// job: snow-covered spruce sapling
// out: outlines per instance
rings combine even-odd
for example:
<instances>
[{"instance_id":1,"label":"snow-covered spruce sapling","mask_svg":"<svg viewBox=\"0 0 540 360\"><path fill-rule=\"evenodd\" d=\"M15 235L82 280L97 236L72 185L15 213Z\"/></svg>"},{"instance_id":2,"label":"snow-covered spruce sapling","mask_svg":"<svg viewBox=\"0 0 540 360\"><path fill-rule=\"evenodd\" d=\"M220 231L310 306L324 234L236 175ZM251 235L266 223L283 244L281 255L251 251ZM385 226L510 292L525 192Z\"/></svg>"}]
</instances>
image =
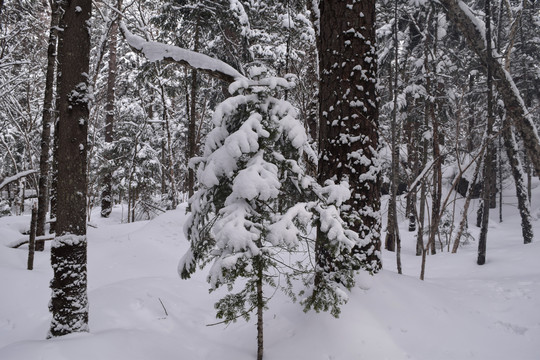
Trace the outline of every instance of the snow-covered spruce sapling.
<instances>
[{"instance_id":1,"label":"snow-covered spruce sapling","mask_svg":"<svg viewBox=\"0 0 540 360\"><path fill-rule=\"evenodd\" d=\"M192 161L197 167L198 190L190 200L191 212L185 227L185 232L191 244L190 248L180 261L178 270L182 278L188 278L200 267L211 263L208 278L211 292L226 284L229 293L216 303L217 317L228 323L242 317L248 320L254 310L257 314L258 344L258 359L262 358L263 344L263 311L269 299L265 292L269 288L279 288L295 300L298 292L293 289L294 280L302 278L304 283L312 285L315 276L314 236L310 236L314 224L321 222L320 230L328 235L329 250L339 254L349 253L357 240L357 235L344 229L338 206L351 195L347 185L329 183L321 187L307 174L306 161L316 161L316 155L310 146L303 126L297 119L297 112L290 103L275 97L278 90L294 87L294 78L259 78L259 73L251 71L252 80L241 79L231 84L228 90L234 95L218 105L213 117L214 128L207 137L203 156ZM345 299L343 290L350 286L349 277L341 273L326 281L316 300L325 299L333 303L315 309L336 309ZM343 257L335 256L339 260L346 262ZM352 274L348 265L346 274Z\"/></svg>"}]
</instances>

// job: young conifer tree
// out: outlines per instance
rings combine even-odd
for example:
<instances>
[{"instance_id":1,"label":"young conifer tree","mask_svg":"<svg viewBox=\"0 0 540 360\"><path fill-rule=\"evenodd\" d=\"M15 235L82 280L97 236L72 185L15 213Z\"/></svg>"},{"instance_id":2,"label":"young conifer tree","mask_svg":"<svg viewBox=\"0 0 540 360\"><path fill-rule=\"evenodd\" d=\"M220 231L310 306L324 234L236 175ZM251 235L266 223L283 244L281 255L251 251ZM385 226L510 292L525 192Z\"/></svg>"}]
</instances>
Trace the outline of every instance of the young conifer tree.
<instances>
[{"instance_id":1,"label":"young conifer tree","mask_svg":"<svg viewBox=\"0 0 540 360\"><path fill-rule=\"evenodd\" d=\"M338 209L350 196L348 185L328 183L323 188L306 172L306 159L316 162L316 155L309 145L304 127L297 119L296 109L288 102L275 97L277 90L294 87L294 78L261 78L261 68L255 68L250 76L255 80L241 79L231 84L229 91L234 95L218 105L213 117L215 129L208 135L203 156L192 161L198 165L197 174L199 189L190 200L192 214L186 223L185 232L192 245L179 264L179 273L182 278L189 278L196 268L211 263L208 278L211 292L225 284L230 292L216 303L217 317L229 322L243 316L247 321L251 312L256 310L257 318L258 360L263 358L263 311L269 301L264 291L269 287L279 287L294 299L298 293L293 287L294 280L302 278L300 285L313 283L315 270L309 267L316 262L305 255L314 253L314 239L310 240L310 233L318 222L321 230L327 237L335 254L350 254L358 239L357 234L345 228ZM331 302L322 308L331 309L336 316L339 312L339 305L345 301L343 295L354 275L353 267L345 265L339 269L349 269L331 278L343 280L329 283L324 298ZM345 264L355 260L341 255L338 259ZM241 278L243 287L234 287L239 292L232 292L233 286ZM286 281L277 282L278 276ZM312 247L311 252L305 247Z\"/></svg>"}]
</instances>

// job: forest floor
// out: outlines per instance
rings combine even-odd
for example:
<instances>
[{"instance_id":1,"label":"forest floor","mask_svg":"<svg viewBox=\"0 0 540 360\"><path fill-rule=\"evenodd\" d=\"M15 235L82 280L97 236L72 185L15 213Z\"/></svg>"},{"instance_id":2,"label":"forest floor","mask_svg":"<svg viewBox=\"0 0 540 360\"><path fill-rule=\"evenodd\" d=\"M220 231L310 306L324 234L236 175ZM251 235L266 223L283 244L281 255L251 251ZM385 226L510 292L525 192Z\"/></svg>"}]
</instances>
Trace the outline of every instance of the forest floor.
<instances>
[{"instance_id":1,"label":"forest floor","mask_svg":"<svg viewBox=\"0 0 540 360\"><path fill-rule=\"evenodd\" d=\"M395 253L383 251L384 269L374 277L362 273L338 320L325 313L304 313L301 307L279 292L274 295L265 314L265 360L394 360L405 359L432 360L501 359L532 360L540 358L540 185L533 192L532 208L535 237L533 244L522 244L520 220L512 191L505 192L504 222L498 223L498 210L491 211L487 250L487 264L476 266L476 240L462 246L456 255L445 250L427 258L426 281L419 281L420 258L414 255L415 234L407 232L407 221L401 222L403 276L396 273ZM256 352L255 317L248 322L242 320L230 325L206 326L217 322L213 305L223 292L209 294L204 271L198 271L191 280L181 280L177 274L178 261L188 247L182 228L186 218L185 206L149 221L121 224L122 208L117 206L109 219L99 219L98 210L92 215L96 228L88 227L88 277L90 312L90 333L75 334L45 341L50 319L47 306L50 298L49 282L52 277L49 241L44 252L36 253L34 271L26 271L27 247L13 249L5 246L21 237L21 232L28 228L29 216L0 217L0 360L179 360L254 360ZM479 231L473 227L477 202L470 211L471 231L476 238Z\"/></svg>"}]
</instances>

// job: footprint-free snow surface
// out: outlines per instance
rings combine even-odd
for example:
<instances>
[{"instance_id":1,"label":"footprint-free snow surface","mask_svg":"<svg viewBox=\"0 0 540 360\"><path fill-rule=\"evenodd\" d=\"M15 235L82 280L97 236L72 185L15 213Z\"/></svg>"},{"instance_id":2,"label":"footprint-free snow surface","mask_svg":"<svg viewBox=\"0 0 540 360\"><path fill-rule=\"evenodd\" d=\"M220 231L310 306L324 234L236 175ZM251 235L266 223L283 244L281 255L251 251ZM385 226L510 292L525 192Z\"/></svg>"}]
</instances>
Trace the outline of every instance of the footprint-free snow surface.
<instances>
[{"instance_id":1,"label":"footprint-free snow surface","mask_svg":"<svg viewBox=\"0 0 540 360\"><path fill-rule=\"evenodd\" d=\"M384 270L375 276L362 274L338 320L325 313L304 313L301 307L279 292L274 295L265 314L265 360L392 360L407 359L438 360L495 359L540 360L540 222L533 203L535 241L525 246L521 238L520 218L511 197L504 209L504 222L499 224L497 212L492 213L488 237L487 262L483 267L475 264L477 243L473 241L461 247L456 255L446 251L427 257L426 281L419 281L420 259L414 255L415 236L406 231L406 221L401 224L403 275L396 274L395 253L383 252ZM48 285L52 275L49 243L44 252L36 253L34 271L26 270L27 247L12 249L5 245L20 238L29 223L29 216L0 218L0 360L253 360L256 355L256 337L255 316L248 322L241 320L233 324L208 326L217 322L213 305L223 292L209 294L204 269L189 280L181 280L177 274L177 262L189 246L181 229L186 218L185 206L149 221L121 224L121 207L116 207L110 219L100 219L96 210L92 219L97 228L88 227L88 289L90 308L90 332L44 340L51 320L47 305L51 294Z\"/></svg>"}]
</instances>

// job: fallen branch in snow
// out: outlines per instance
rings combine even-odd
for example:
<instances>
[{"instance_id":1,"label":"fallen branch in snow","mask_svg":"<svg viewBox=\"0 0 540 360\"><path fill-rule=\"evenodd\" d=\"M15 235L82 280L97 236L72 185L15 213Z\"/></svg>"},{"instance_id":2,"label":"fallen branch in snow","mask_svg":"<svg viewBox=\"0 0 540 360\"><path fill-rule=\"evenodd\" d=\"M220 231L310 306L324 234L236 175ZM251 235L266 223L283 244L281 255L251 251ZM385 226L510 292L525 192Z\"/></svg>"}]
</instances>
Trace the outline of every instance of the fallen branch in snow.
<instances>
[{"instance_id":1,"label":"fallen branch in snow","mask_svg":"<svg viewBox=\"0 0 540 360\"><path fill-rule=\"evenodd\" d=\"M23 239L16 240L8 244L7 246L11 248L18 248L23 245L29 243L29 238L21 238ZM52 234L48 234L50 235L46 235L38 236L34 239L37 241L49 241L54 239L56 235Z\"/></svg>"},{"instance_id":2,"label":"fallen branch in snow","mask_svg":"<svg viewBox=\"0 0 540 360\"><path fill-rule=\"evenodd\" d=\"M21 172L20 172L10 177L5 178L0 184L0 190L12 182L19 180L19 179L27 176L34 173L36 173L40 170L26 170Z\"/></svg>"},{"instance_id":3,"label":"fallen branch in snow","mask_svg":"<svg viewBox=\"0 0 540 360\"><path fill-rule=\"evenodd\" d=\"M141 203L156 210L160 211L164 213L167 211L165 210L160 208L154 205L144 201L140 200L139 203Z\"/></svg>"},{"instance_id":4,"label":"fallen branch in snow","mask_svg":"<svg viewBox=\"0 0 540 360\"><path fill-rule=\"evenodd\" d=\"M161 299L161 298L158 297L158 299L162 306L165 313L165 317L169 316L168 315L168 313Z\"/></svg>"},{"instance_id":5,"label":"fallen branch in snow","mask_svg":"<svg viewBox=\"0 0 540 360\"><path fill-rule=\"evenodd\" d=\"M137 35L131 33L123 22L119 22L119 27L123 36L131 48L135 51L144 55L150 62L161 61L167 61L176 63L205 73L211 76L222 80L228 83L232 83L236 80L245 78L243 75L231 66L222 61L209 56L185 49L175 46L152 41L148 41Z\"/></svg>"}]
</instances>

